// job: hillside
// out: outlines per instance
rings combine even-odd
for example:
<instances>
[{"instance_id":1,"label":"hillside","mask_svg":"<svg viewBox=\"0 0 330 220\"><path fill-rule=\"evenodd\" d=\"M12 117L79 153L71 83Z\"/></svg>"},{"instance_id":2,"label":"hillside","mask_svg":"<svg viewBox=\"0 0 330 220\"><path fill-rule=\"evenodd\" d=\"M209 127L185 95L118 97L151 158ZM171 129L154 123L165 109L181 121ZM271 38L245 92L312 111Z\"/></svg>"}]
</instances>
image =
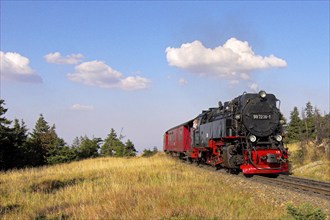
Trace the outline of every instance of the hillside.
<instances>
[{"instance_id":1,"label":"hillside","mask_svg":"<svg viewBox=\"0 0 330 220\"><path fill-rule=\"evenodd\" d=\"M250 183L246 180L224 174L216 174L172 159L162 154L149 158L99 158L48 167L37 168L0 173L0 218L7 219L124 219L193 219L210 219L214 218L229 219L278 219L286 215L286 202L304 202L305 198L280 189L276 190L269 186L261 187L256 183ZM281 195L277 200L274 193ZM269 196L273 197L271 202Z\"/></svg>"},{"instance_id":2,"label":"hillside","mask_svg":"<svg viewBox=\"0 0 330 220\"><path fill-rule=\"evenodd\" d=\"M287 146L289 149L290 160L292 168L291 171L292 175L302 177L308 178L325 181L330 181L330 171L329 144L328 140L319 145L312 142L305 143L301 142L289 144Z\"/></svg>"}]
</instances>

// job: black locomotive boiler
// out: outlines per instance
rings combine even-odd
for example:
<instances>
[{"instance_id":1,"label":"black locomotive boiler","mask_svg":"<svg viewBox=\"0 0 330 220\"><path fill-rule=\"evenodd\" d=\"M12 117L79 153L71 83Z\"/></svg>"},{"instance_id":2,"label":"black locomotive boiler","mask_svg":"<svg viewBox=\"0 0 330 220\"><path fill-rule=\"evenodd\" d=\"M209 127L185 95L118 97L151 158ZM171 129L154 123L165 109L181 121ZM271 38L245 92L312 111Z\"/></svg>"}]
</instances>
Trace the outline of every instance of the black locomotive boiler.
<instances>
[{"instance_id":1,"label":"black locomotive boiler","mask_svg":"<svg viewBox=\"0 0 330 220\"><path fill-rule=\"evenodd\" d=\"M203 112L195 118L168 130L164 135L164 151L188 160L192 162L203 163L218 167L223 167L233 171L241 170L245 174L276 174L288 172L288 152L283 144L282 135L284 122L278 106L280 101L272 94L267 94L264 90L257 93L244 93L230 101L223 103L219 102L218 107L212 108Z\"/></svg>"}]
</instances>

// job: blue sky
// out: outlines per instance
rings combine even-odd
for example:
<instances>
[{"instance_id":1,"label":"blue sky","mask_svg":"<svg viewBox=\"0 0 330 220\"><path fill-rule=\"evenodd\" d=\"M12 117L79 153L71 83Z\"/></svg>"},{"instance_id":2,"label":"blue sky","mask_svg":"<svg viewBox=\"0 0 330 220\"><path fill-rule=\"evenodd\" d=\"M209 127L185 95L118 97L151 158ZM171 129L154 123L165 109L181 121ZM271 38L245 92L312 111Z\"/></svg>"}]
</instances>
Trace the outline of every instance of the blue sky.
<instances>
[{"instance_id":1,"label":"blue sky","mask_svg":"<svg viewBox=\"0 0 330 220\"><path fill-rule=\"evenodd\" d=\"M227 101L245 92L251 92L263 89L276 95L281 101L281 110L287 118L295 105L301 110L309 100L323 112L329 112L329 1L284 1L264 2L258 1L188 2L153 2L61 1L57 2L15 1L1 1L1 99L5 100L8 109L7 118L24 119L31 132L41 112L50 124L56 124L56 132L70 144L75 137L83 135L105 138L112 127L132 140L138 150L155 146L161 149L163 133L169 128L193 118L203 110L217 105L218 101Z\"/></svg>"}]
</instances>

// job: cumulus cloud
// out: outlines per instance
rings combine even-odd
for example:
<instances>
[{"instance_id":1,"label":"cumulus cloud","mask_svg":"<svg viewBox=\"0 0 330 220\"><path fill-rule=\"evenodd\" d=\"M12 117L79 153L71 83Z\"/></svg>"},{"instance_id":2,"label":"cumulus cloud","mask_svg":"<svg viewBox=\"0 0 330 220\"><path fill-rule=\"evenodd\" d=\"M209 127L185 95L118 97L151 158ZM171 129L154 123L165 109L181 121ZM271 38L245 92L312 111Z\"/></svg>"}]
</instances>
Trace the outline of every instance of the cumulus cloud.
<instances>
[{"instance_id":1,"label":"cumulus cloud","mask_svg":"<svg viewBox=\"0 0 330 220\"><path fill-rule=\"evenodd\" d=\"M103 62L95 60L96 61L92 61L81 63L75 67L75 73L68 73L68 78L73 81L81 83L92 86L96 86L104 88L118 88L128 90L133 90L144 89L148 87L150 80L139 76L130 76L126 77L121 73L113 69L109 66Z\"/></svg>"},{"instance_id":2,"label":"cumulus cloud","mask_svg":"<svg viewBox=\"0 0 330 220\"><path fill-rule=\"evenodd\" d=\"M8 80L26 82L35 82L39 83L43 81L42 80L40 76L36 74L34 70L29 66L30 62L28 58L23 56L18 53L12 52L7 52L7 53L0 51L0 58L1 66L0 64L1 79Z\"/></svg>"},{"instance_id":3,"label":"cumulus cloud","mask_svg":"<svg viewBox=\"0 0 330 220\"><path fill-rule=\"evenodd\" d=\"M233 85L241 80L250 80L250 74L254 71L262 69L273 68L286 67L287 65L286 61L273 55L265 56L256 55L252 49L246 41L241 41L231 37L226 43L215 48L206 48L201 42L197 40L191 43L182 44L180 48L176 48L168 47L165 52L168 64L172 66L187 70L189 72L203 76L214 76L229 80Z\"/></svg>"},{"instance_id":4,"label":"cumulus cloud","mask_svg":"<svg viewBox=\"0 0 330 220\"><path fill-rule=\"evenodd\" d=\"M82 61L83 55L81 54L74 54L68 55L65 57L64 57L58 52L53 52L55 53L50 53L44 56L45 60L49 63L60 64L70 64L72 65L80 63Z\"/></svg>"},{"instance_id":5,"label":"cumulus cloud","mask_svg":"<svg viewBox=\"0 0 330 220\"><path fill-rule=\"evenodd\" d=\"M76 111L80 111L93 110L94 108L94 106L90 105L74 104L69 108L72 110Z\"/></svg>"},{"instance_id":6,"label":"cumulus cloud","mask_svg":"<svg viewBox=\"0 0 330 220\"><path fill-rule=\"evenodd\" d=\"M130 76L125 78L124 78L120 80L120 82L119 87L123 89L131 90L144 89L147 87L150 82L151 81L147 79L139 76Z\"/></svg>"}]
</instances>

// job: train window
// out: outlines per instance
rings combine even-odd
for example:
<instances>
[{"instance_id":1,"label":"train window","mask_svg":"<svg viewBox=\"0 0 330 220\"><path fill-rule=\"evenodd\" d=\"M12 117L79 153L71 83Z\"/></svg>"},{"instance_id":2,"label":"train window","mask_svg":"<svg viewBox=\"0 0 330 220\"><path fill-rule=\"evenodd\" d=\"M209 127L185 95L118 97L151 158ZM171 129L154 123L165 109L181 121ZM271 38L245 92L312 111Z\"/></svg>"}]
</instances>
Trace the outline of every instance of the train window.
<instances>
[{"instance_id":1,"label":"train window","mask_svg":"<svg viewBox=\"0 0 330 220\"><path fill-rule=\"evenodd\" d=\"M197 129L198 125L198 119L195 119L193 122L193 128L196 129Z\"/></svg>"},{"instance_id":2,"label":"train window","mask_svg":"<svg viewBox=\"0 0 330 220\"><path fill-rule=\"evenodd\" d=\"M281 103L280 100L277 99L276 102L276 106L279 110L280 108Z\"/></svg>"},{"instance_id":3,"label":"train window","mask_svg":"<svg viewBox=\"0 0 330 220\"><path fill-rule=\"evenodd\" d=\"M173 142L172 141L173 137L172 139L173 135L172 137L173 132L169 132L169 138L168 136L169 142Z\"/></svg>"}]
</instances>

